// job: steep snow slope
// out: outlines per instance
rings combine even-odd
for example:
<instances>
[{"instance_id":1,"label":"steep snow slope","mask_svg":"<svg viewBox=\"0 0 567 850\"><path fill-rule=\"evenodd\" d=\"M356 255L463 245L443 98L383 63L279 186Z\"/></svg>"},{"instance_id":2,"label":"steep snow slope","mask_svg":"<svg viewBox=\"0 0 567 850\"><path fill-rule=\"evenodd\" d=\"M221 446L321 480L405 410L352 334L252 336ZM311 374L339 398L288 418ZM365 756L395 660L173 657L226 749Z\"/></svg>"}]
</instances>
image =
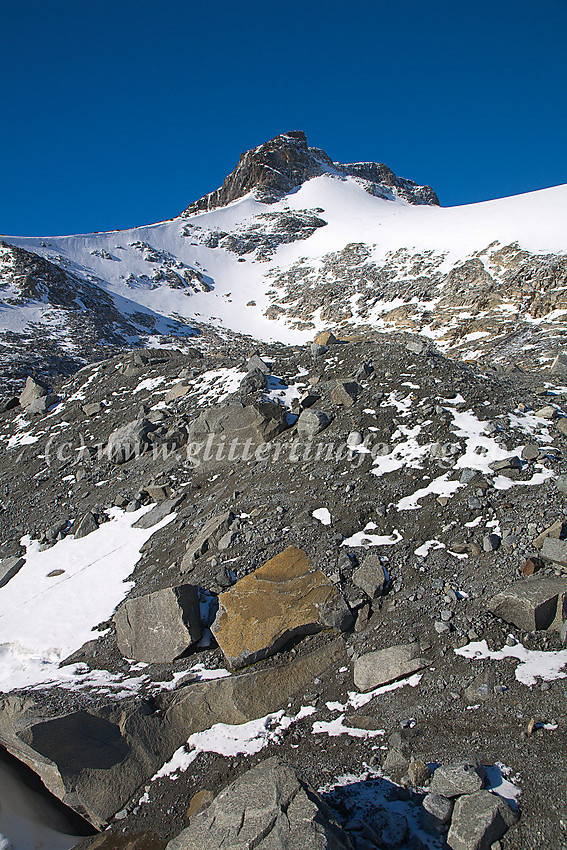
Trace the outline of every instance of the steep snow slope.
<instances>
[{"instance_id":1,"label":"steep snow slope","mask_svg":"<svg viewBox=\"0 0 567 850\"><path fill-rule=\"evenodd\" d=\"M461 207L413 206L402 200L386 200L370 195L356 178L337 178L326 175L312 179L274 205L257 202L252 194L219 209L148 226L116 232L49 238L9 238L8 242L39 254L70 271L101 286L107 293L124 298L161 315L216 324L260 338L300 342L312 336L312 328L301 331L291 327L285 316L275 323L263 315L271 302L268 292L273 288L272 273L284 270L304 257L310 259L315 269L318 259L331 251L338 252L350 243L362 243L370 247L369 261L380 264L392 253L405 248L411 255L433 251L442 261L437 271L447 271L496 242L501 246L515 243L527 252L543 254L563 252L567 245L567 186ZM277 245L271 259L261 261L252 250L240 255L219 245L210 248L204 243L206 234L242 234L245 239L254 226L265 232L266 223L261 216L310 210L326 222L306 238ZM197 278L195 289L181 280L177 287L162 276L168 271L200 275L212 291L204 292ZM315 327L328 323L315 320Z\"/></svg>"}]
</instances>

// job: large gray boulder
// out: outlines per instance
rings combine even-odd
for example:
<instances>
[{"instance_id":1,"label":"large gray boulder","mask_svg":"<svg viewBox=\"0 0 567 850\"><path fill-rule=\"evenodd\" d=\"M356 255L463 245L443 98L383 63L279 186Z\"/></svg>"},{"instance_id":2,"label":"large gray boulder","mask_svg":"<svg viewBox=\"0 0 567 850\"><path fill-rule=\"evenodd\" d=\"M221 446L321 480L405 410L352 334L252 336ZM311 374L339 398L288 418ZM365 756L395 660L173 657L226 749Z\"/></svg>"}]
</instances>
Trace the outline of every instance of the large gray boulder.
<instances>
[{"instance_id":1,"label":"large gray boulder","mask_svg":"<svg viewBox=\"0 0 567 850\"><path fill-rule=\"evenodd\" d=\"M142 454L147 448L149 444L148 437L149 432L156 427L146 419L138 419L120 427L111 433L109 437L106 452L110 461L116 464L122 464Z\"/></svg>"},{"instance_id":2,"label":"large gray boulder","mask_svg":"<svg viewBox=\"0 0 567 850\"><path fill-rule=\"evenodd\" d=\"M451 822L451 826L447 838L447 843L451 850L489 850L518 820L518 816L503 799L489 792L482 790L476 793L463 796L456 801Z\"/></svg>"},{"instance_id":3,"label":"large gray boulder","mask_svg":"<svg viewBox=\"0 0 567 850\"><path fill-rule=\"evenodd\" d=\"M277 850L351 850L352 845L348 837L333 819L330 809L294 768L276 756L249 770L224 789L206 809L192 817L190 825L167 845L167 850Z\"/></svg>"},{"instance_id":4,"label":"large gray boulder","mask_svg":"<svg viewBox=\"0 0 567 850\"><path fill-rule=\"evenodd\" d=\"M201 441L205 444L209 442L209 457L205 456L204 447L202 454L194 456L200 461L207 460L214 461L217 456L217 448L223 437L226 442L225 453L221 460L227 460L230 443L234 440L238 440L242 448L249 439L253 445L268 442L287 428L286 410L282 406L269 402L258 402L246 405L240 402L231 402L227 404L220 404L204 411L200 415L191 425L189 432L189 440L194 443ZM238 443L232 460L239 458Z\"/></svg>"},{"instance_id":5,"label":"large gray boulder","mask_svg":"<svg viewBox=\"0 0 567 850\"><path fill-rule=\"evenodd\" d=\"M312 652L299 655L290 662L274 669L189 684L172 692L166 691L157 697L160 711L148 712L146 701L138 697L120 700L111 698L107 704L96 705L90 699L86 708L83 694L74 699L72 691L64 701L45 700L45 693L31 691L0 696L0 744L34 771L52 793L98 828L104 827L112 815L124 807L140 789L193 733L204 731L217 723L240 724L273 713L286 706L295 695L305 693L315 679L348 663L344 641L338 639Z\"/></svg>"},{"instance_id":6,"label":"large gray boulder","mask_svg":"<svg viewBox=\"0 0 567 850\"><path fill-rule=\"evenodd\" d=\"M30 375L26 381L26 385L19 398L20 405L25 409L38 399L47 395L48 391L47 387L42 383L33 379Z\"/></svg>"},{"instance_id":7,"label":"large gray boulder","mask_svg":"<svg viewBox=\"0 0 567 850\"><path fill-rule=\"evenodd\" d=\"M557 566L566 569L567 567L567 540L563 540L548 536L542 542L541 552L543 557Z\"/></svg>"},{"instance_id":8,"label":"large gray boulder","mask_svg":"<svg viewBox=\"0 0 567 850\"><path fill-rule=\"evenodd\" d=\"M254 353L248 360L246 368L248 373L255 372L253 371L259 370L265 375L269 374L271 370L269 365L260 357L258 353Z\"/></svg>"},{"instance_id":9,"label":"large gray boulder","mask_svg":"<svg viewBox=\"0 0 567 850\"><path fill-rule=\"evenodd\" d=\"M297 431L300 437L311 438L326 428L332 422L332 417L325 412L308 408L301 413L297 422Z\"/></svg>"},{"instance_id":10,"label":"large gray boulder","mask_svg":"<svg viewBox=\"0 0 567 850\"><path fill-rule=\"evenodd\" d=\"M171 662L202 637L203 633L197 588L192 585L181 585L160 590L153 593L126 600L117 611L114 617L118 649L124 657L150 663L164 663Z\"/></svg>"},{"instance_id":11,"label":"large gray boulder","mask_svg":"<svg viewBox=\"0 0 567 850\"><path fill-rule=\"evenodd\" d=\"M429 787L429 792L451 798L480 791L484 786L486 774L484 767L477 762L465 762L453 764L441 765L436 769Z\"/></svg>"},{"instance_id":12,"label":"large gray boulder","mask_svg":"<svg viewBox=\"0 0 567 850\"><path fill-rule=\"evenodd\" d=\"M493 597L488 608L499 618L525 631L547 630L548 629L561 630L567 605L567 578L544 577L534 576L516 582Z\"/></svg>"},{"instance_id":13,"label":"large gray boulder","mask_svg":"<svg viewBox=\"0 0 567 850\"><path fill-rule=\"evenodd\" d=\"M420 648L418 642L413 644L399 645L361 655L356 661L354 667L354 682L357 688L362 691L368 691L410 675L427 666L429 662L426 658L420 656Z\"/></svg>"},{"instance_id":14,"label":"large gray boulder","mask_svg":"<svg viewBox=\"0 0 567 850\"><path fill-rule=\"evenodd\" d=\"M29 404L26 405L25 409L28 414L37 415L43 415L46 413L60 400L58 396L54 394L48 394L32 400Z\"/></svg>"}]
</instances>

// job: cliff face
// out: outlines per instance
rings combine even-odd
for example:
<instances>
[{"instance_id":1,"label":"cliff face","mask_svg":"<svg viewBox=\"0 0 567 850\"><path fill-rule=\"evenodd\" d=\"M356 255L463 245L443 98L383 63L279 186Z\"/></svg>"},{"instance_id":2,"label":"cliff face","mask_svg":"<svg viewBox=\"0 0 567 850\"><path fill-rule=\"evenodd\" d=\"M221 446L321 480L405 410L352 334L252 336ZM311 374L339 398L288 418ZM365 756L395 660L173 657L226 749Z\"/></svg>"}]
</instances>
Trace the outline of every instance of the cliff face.
<instances>
[{"instance_id":1,"label":"cliff face","mask_svg":"<svg viewBox=\"0 0 567 850\"><path fill-rule=\"evenodd\" d=\"M440 204L435 193L429 186L419 186L412 181L398 177L385 165L378 163L361 163L343 164L333 162L323 150L308 146L306 135L301 131L290 131L242 154L234 171L229 174L220 188L189 205L183 215L190 215L196 212L209 210L228 204L254 190L258 199L267 203L275 202L283 195L311 178L325 174L357 177L367 182L370 193L386 196L394 194L413 204Z\"/></svg>"}]
</instances>

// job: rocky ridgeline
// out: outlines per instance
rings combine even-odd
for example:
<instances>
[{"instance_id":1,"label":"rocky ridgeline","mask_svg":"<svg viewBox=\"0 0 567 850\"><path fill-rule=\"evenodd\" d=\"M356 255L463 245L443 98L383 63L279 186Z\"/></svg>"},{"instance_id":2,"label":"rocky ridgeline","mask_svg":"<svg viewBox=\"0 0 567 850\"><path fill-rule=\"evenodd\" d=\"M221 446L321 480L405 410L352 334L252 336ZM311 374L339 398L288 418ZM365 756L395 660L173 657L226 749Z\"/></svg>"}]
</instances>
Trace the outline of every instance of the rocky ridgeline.
<instances>
[{"instance_id":1,"label":"rocky ridgeline","mask_svg":"<svg viewBox=\"0 0 567 850\"><path fill-rule=\"evenodd\" d=\"M360 179L370 193L382 197L399 197L413 204L439 204L438 197L429 186L419 186L412 181L398 177L385 165L378 163L362 163L344 164L333 162L323 150L308 146L305 134L301 131L290 131L242 154L235 170L229 174L220 188L191 204L184 212L183 216L190 216L197 212L210 210L231 203L253 190L258 199L266 203L273 203L311 178L327 174L335 176L353 176Z\"/></svg>"},{"instance_id":2,"label":"rocky ridgeline","mask_svg":"<svg viewBox=\"0 0 567 850\"><path fill-rule=\"evenodd\" d=\"M146 535L122 602L62 664L28 687L3 688L0 716L0 739L7 750L35 771L51 792L103 833L81 845L92 848L350 848L502 848L563 847L567 820L567 800L558 782L567 732L564 674L567 549L565 518L567 422L561 358L550 371L497 373L449 360L421 337L354 334L347 340L327 332L305 347L262 346L237 337L220 347L132 351L89 366L55 388L31 378L3 412L0 533L0 597L16 589L31 559L52 552L58 567L38 580L64 583L74 570L70 548L85 538L96 549L117 518L135 514L125 531ZM97 585L74 602L87 616Z\"/></svg>"}]
</instances>

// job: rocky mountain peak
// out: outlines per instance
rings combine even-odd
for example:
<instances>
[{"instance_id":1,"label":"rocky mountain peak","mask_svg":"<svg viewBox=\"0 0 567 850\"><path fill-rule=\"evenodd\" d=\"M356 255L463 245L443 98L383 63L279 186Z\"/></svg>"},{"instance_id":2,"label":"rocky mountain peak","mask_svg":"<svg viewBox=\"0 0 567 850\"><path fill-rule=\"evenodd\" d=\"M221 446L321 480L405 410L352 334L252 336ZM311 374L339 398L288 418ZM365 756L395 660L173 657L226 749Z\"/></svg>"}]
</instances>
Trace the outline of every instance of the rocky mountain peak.
<instances>
[{"instance_id":1,"label":"rocky mountain peak","mask_svg":"<svg viewBox=\"0 0 567 850\"><path fill-rule=\"evenodd\" d=\"M375 162L343 164L335 162L321 149L309 146L304 131L288 131L241 155L237 166L226 178L221 187L191 204L182 214L187 215L225 205L254 190L258 200L267 203L274 203L284 194L294 189L309 179L326 174L341 177L354 176L364 181L367 189L371 194L387 197L397 196L413 204L440 204L435 193L429 186L419 186L411 180L397 177L392 170L385 165Z\"/></svg>"}]
</instances>

